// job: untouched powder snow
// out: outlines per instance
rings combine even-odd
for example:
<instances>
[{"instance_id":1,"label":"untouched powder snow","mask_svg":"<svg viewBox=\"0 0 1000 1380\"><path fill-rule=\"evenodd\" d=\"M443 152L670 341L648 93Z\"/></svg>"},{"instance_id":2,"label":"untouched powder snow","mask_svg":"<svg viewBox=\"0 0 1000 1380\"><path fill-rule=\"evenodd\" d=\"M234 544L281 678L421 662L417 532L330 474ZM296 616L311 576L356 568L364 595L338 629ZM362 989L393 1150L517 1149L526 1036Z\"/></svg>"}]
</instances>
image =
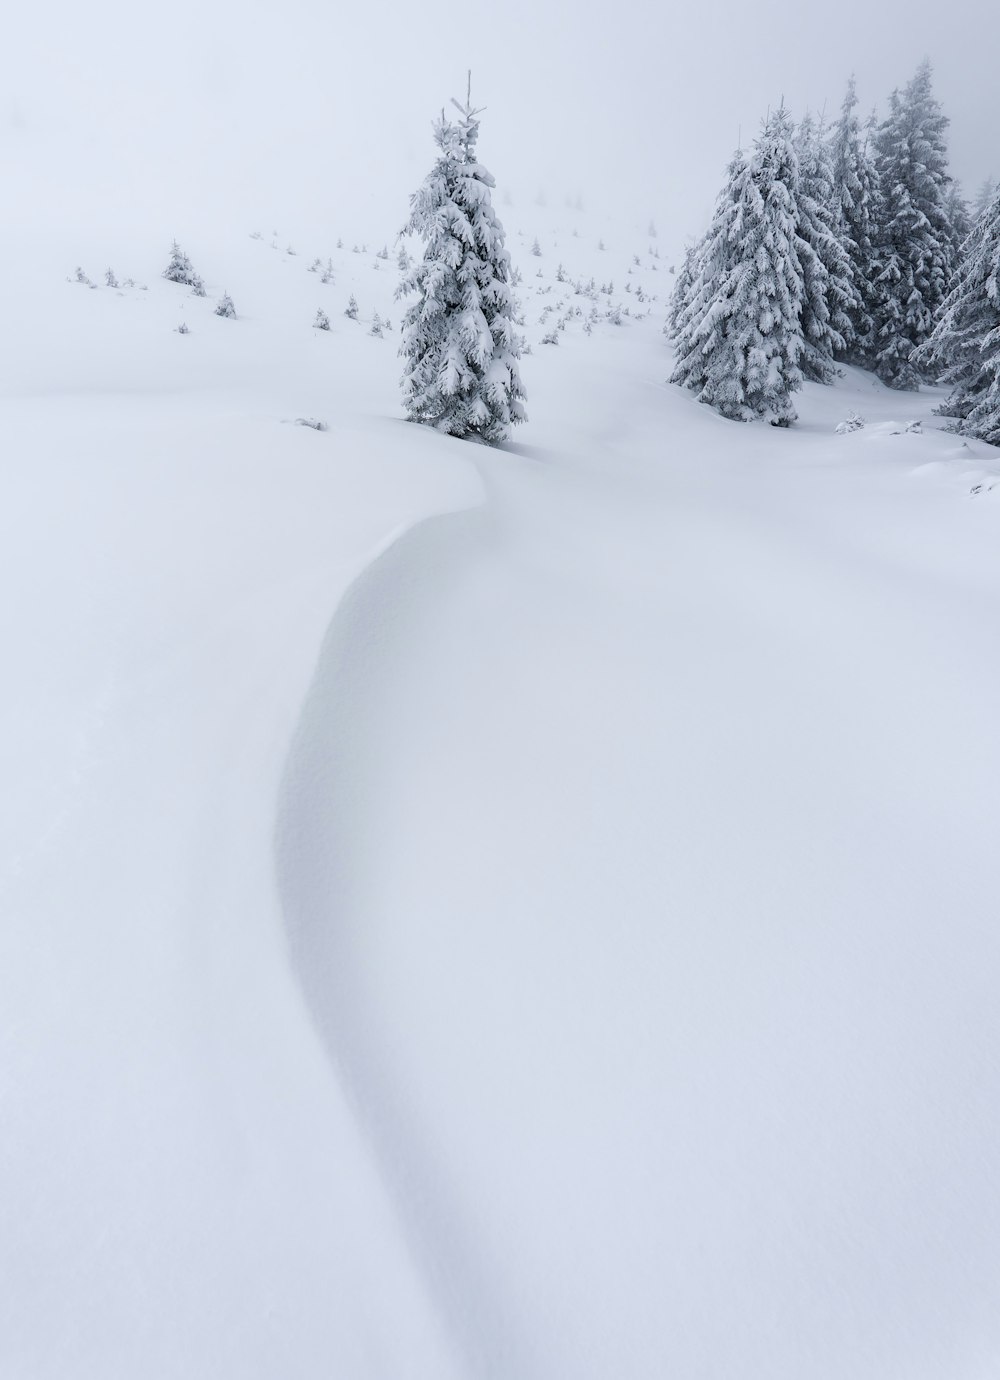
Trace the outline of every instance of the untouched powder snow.
<instances>
[{"instance_id":1,"label":"untouched powder snow","mask_svg":"<svg viewBox=\"0 0 1000 1380\"><path fill-rule=\"evenodd\" d=\"M367 335L374 311L398 321L394 264L343 248L326 287L306 269L323 244L183 242L211 295L202 302L156 277L169 248L38 238L3 246L23 268L0 372L0 559L4 578L0 896L0 1374L4 1380L260 1377L787 1380L986 1380L1000 1357L1000 1126L997 891L1000 456L936 430L935 392L894 396L858 372L796 398L802 422L787 432L728 424L663 382L671 364L659 333L668 275L647 256L632 279L659 297L649 318L583 328L557 272L624 278L633 244L600 225L609 250L508 214L513 251L526 273L528 424L502 452L457 443L398 421L396 344ZM107 259L149 289L91 289L64 281L81 255L92 278ZM225 288L239 319L211 316ZM854 409L868 425L834 434ZM563 318L558 348L539 342ZM342 316L354 292L362 322Z\"/></svg>"},{"instance_id":2,"label":"untouched powder snow","mask_svg":"<svg viewBox=\"0 0 1000 1380\"><path fill-rule=\"evenodd\" d=\"M58 281L61 313L53 357L30 372L38 325L26 320L4 376L24 389L0 405L0 559L4 583L0 907L0 1374L7 1380L77 1377L449 1376L449 1349L398 1234L393 1209L290 975L272 864L275 803L283 764L330 613L357 572L396 533L433 510L481 501L480 483L436 438L392 420L393 375L381 395L344 347L337 366L352 416L323 433L284 422L330 404L329 358L304 321L299 347L289 354L281 330L210 319L210 304L184 301L193 336L172 335L177 290L152 278L147 299L106 297ZM231 346L242 361L243 392L226 338L207 333L247 325ZM383 420L361 411L373 392ZM45 299L42 272L25 286Z\"/></svg>"},{"instance_id":3,"label":"untouched powder snow","mask_svg":"<svg viewBox=\"0 0 1000 1380\"><path fill-rule=\"evenodd\" d=\"M638 335L603 352L597 374L584 349L536 390L532 448L476 457L490 496L486 510L422 526L366 576L322 657L284 792L283 886L301 980L337 1066L344 1069L435 1296L464 1344L466 1374L497 1376L980 1376L998 1352L997 891L998 732L992 692L1000 672L997 504L969 494L977 459L996 477L988 451L877 419L907 406L926 417L934 397L900 399L855 373L831 394L806 390L806 417L868 408L873 427L843 438L817 421L791 433L737 429L657 386L660 362ZM381 632L357 659L362 629Z\"/></svg>"}]
</instances>

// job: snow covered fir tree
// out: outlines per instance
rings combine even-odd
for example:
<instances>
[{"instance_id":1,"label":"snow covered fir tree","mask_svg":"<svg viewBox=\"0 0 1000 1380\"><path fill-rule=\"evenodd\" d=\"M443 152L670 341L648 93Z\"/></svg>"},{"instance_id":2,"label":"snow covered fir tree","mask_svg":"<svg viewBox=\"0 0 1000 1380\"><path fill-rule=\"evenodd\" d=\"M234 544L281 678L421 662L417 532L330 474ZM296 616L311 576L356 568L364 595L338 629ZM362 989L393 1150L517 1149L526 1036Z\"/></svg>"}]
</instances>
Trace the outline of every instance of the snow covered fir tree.
<instances>
[{"instance_id":1,"label":"snow covered fir tree","mask_svg":"<svg viewBox=\"0 0 1000 1380\"><path fill-rule=\"evenodd\" d=\"M940 412L957 419L956 430L1000 446L1000 193L995 194L992 202L980 216L963 245L960 260L950 292L943 303L933 333L917 353L917 363L941 369L939 379L953 390Z\"/></svg>"},{"instance_id":2,"label":"snow covered fir tree","mask_svg":"<svg viewBox=\"0 0 1000 1380\"><path fill-rule=\"evenodd\" d=\"M807 115L796 130L795 142L799 171L794 197L797 210L798 252L803 274L803 302L801 320L803 338L802 369L805 378L828 384L836 375L835 357L844 355L853 336L852 314L858 316L861 304L854 284L854 274L835 221L833 175L825 142L812 117Z\"/></svg>"},{"instance_id":3,"label":"snow covered fir tree","mask_svg":"<svg viewBox=\"0 0 1000 1380\"><path fill-rule=\"evenodd\" d=\"M190 259L175 240L172 244L169 262L162 275L166 280L191 287L196 296L205 296L206 292L202 278L194 269Z\"/></svg>"},{"instance_id":4,"label":"snow covered fir tree","mask_svg":"<svg viewBox=\"0 0 1000 1380\"><path fill-rule=\"evenodd\" d=\"M881 202L872 263L874 332L872 362L880 378L891 388L916 389L922 379L915 353L931 334L934 315L946 295L954 256L954 236L947 215L946 196L948 181L945 133L948 123L931 91L931 67L925 61L903 91L891 93L889 114L876 131L875 147Z\"/></svg>"},{"instance_id":5,"label":"snow covered fir tree","mask_svg":"<svg viewBox=\"0 0 1000 1380\"><path fill-rule=\"evenodd\" d=\"M850 266L855 295L845 308L850 324L845 336L847 358L860 363L870 357L874 344L874 292L872 284L873 241L880 204L877 171L871 146L871 126L867 126L863 136L856 112L857 98L854 76L849 79L838 120L830 132L828 146L832 180L831 198L834 227Z\"/></svg>"},{"instance_id":6,"label":"snow covered fir tree","mask_svg":"<svg viewBox=\"0 0 1000 1380\"><path fill-rule=\"evenodd\" d=\"M960 261L973 273L964 257L972 228L990 220L992 202L981 206L986 183L972 211L947 171L946 118L932 92L930 63L924 61L906 87L891 93L888 116L877 125L873 115L864 132L856 116L857 94L852 76L836 123L827 135L807 114L794 132L784 108L768 119L751 159L736 155L709 230L686 258L669 305L665 330L678 352L672 381L687 386L729 418L793 419L788 396L798 385L796 375L828 385L837 377L839 360L874 371L887 387L907 390L935 380L942 367L953 386L957 378L941 324L933 349L925 348L948 300L948 331L972 329L952 293L954 268ZM778 389L783 407L771 407L759 385L762 368ZM782 169L769 188L766 170ZM970 359L963 344L963 370Z\"/></svg>"},{"instance_id":7,"label":"snow covered fir tree","mask_svg":"<svg viewBox=\"0 0 1000 1380\"><path fill-rule=\"evenodd\" d=\"M396 295L413 298L403 315L401 353L404 358L403 399L408 418L458 437L476 436L493 445L507 439L510 426L525 420L524 393L519 371L521 341L514 323L516 308L510 283L511 269L502 226L492 207L493 177L476 159L480 112L471 107L471 82L464 106L453 100L459 118L450 121L443 112L433 128L439 156L421 188L411 198L411 214L404 231L424 240L424 256L405 276Z\"/></svg>"},{"instance_id":8,"label":"snow covered fir tree","mask_svg":"<svg viewBox=\"0 0 1000 1380\"><path fill-rule=\"evenodd\" d=\"M678 360L670 380L694 391L699 401L716 407L724 417L745 422L760 418L785 427L797 417L791 398L801 384L802 326L804 283L796 199L798 164L792 141L790 116L782 108L767 117L750 157L738 151L730 164L727 182L718 200L712 225L693 253L690 271L677 286L686 294L676 313L673 340Z\"/></svg>"}]
</instances>

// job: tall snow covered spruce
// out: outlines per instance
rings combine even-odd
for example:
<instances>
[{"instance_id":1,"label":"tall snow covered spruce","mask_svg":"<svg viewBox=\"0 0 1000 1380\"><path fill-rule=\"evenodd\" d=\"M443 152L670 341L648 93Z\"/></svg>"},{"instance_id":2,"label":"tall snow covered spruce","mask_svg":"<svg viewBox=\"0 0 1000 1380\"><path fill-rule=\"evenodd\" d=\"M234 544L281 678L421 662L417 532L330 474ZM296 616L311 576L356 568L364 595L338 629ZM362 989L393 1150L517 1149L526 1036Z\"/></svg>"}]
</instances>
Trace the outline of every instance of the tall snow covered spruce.
<instances>
[{"instance_id":1,"label":"tall snow covered spruce","mask_svg":"<svg viewBox=\"0 0 1000 1380\"><path fill-rule=\"evenodd\" d=\"M744 422L762 418L785 427L797 417L790 397L801 385L803 270L799 255L796 199L798 169L788 113L783 108L767 117L750 158L738 151L730 164L727 183L718 199L712 225L692 256L691 279L672 331L678 360L670 380L694 390L699 401L716 407L723 416Z\"/></svg>"},{"instance_id":2,"label":"tall snow covered spruce","mask_svg":"<svg viewBox=\"0 0 1000 1380\"><path fill-rule=\"evenodd\" d=\"M802 370L806 378L829 385L837 375L835 357L845 354L853 334L852 313L858 313L860 304L849 259L836 222L833 177L824 136L808 113L796 131L795 144L799 165L799 177L795 193L799 238L798 252L803 271L803 307L801 321L803 337Z\"/></svg>"},{"instance_id":3,"label":"tall snow covered spruce","mask_svg":"<svg viewBox=\"0 0 1000 1380\"><path fill-rule=\"evenodd\" d=\"M424 184L411 198L411 215L404 232L418 234L426 243L423 257L402 280L396 296L414 296L403 317L400 353L406 361L402 380L403 402L409 419L459 437L474 435L493 445L507 439L509 426L525 420L524 395L518 364L522 343L513 323L516 309L510 283L510 258L504 244L504 230L493 209L490 193L496 182L475 156L480 121L468 94L464 106L453 100L460 118L448 121L443 111L433 130L440 153Z\"/></svg>"},{"instance_id":4,"label":"tall snow covered spruce","mask_svg":"<svg viewBox=\"0 0 1000 1380\"><path fill-rule=\"evenodd\" d=\"M873 262L875 337L873 363L879 376L890 388L918 389L921 377L915 353L931 334L934 316L946 295L954 254L954 238L946 207L948 178L945 133L948 123L931 91L931 67L925 61L901 93L895 90L890 97L890 113L877 130L876 153L881 195L881 212L875 240Z\"/></svg>"},{"instance_id":5,"label":"tall snow covered spruce","mask_svg":"<svg viewBox=\"0 0 1000 1380\"><path fill-rule=\"evenodd\" d=\"M950 292L943 303L933 333L917 353L917 363L940 367L939 381L951 385L952 392L941 412L958 419L957 430L1000 446L1000 195L998 191L963 243L960 260Z\"/></svg>"},{"instance_id":6,"label":"tall snow covered spruce","mask_svg":"<svg viewBox=\"0 0 1000 1380\"><path fill-rule=\"evenodd\" d=\"M873 236L880 212L880 196L878 178L870 135L874 117L863 137L855 109L858 103L854 76L849 79L840 114L829 135L828 150L831 166L834 225L851 267L856 297L846 308L851 330L846 336L846 357L862 364L869 363L874 351L874 294L872 282Z\"/></svg>"}]
</instances>

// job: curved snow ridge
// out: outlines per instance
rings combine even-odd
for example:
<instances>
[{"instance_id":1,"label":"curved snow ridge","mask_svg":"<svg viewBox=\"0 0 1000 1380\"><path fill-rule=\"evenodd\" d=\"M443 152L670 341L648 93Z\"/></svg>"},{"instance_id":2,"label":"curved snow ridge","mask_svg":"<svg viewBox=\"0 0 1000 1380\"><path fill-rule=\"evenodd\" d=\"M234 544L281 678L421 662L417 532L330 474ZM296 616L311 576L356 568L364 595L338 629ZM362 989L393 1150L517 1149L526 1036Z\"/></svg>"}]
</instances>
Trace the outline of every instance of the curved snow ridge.
<instances>
[{"instance_id":1,"label":"curved snow ridge","mask_svg":"<svg viewBox=\"0 0 1000 1380\"><path fill-rule=\"evenodd\" d=\"M378 794L381 775L376 724L400 690L392 674L395 641L416 609L474 566L476 555L496 537L497 517L487 497L481 507L433 516L393 536L348 589L329 626L291 748L279 794L276 840L277 877L292 966L331 1064L346 1088L394 1206L416 1271L425 1284L429 1302L454 1344L460 1374L527 1374L516 1350L499 1283L483 1258L483 1247L452 1194L433 1149L433 1130L407 1098L382 1035L379 1010L370 1008L358 979L364 965L365 878L392 860L380 857L379 842L359 822L372 816L367 803Z\"/></svg>"}]
</instances>

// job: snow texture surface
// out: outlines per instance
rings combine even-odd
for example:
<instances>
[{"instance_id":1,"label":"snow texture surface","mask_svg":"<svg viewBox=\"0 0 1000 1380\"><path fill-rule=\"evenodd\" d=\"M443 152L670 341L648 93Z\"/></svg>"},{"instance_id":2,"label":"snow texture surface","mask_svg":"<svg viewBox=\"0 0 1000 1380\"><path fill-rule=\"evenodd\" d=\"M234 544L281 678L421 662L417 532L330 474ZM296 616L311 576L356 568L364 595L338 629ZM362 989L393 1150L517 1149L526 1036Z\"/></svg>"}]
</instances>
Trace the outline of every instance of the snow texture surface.
<instances>
[{"instance_id":1,"label":"snow texture surface","mask_svg":"<svg viewBox=\"0 0 1000 1380\"><path fill-rule=\"evenodd\" d=\"M829 388L804 383L791 429L729 423L666 381L674 363L662 340L668 262L642 254L627 295L576 295L571 283L611 274L623 285L645 229L584 223L536 210L504 213L531 346L555 328L561 344L522 361L533 407L516 443L489 451L400 420L394 333L370 337L373 316L397 318L396 272L370 252L336 251L331 284L307 269L330 245L183 239L209 296L161 278L170 246L36 237L2 246L22 270L2 343L0 558L6 675L0 685L0 1376L14 1380L265 1380L341 1376L357 1380L659 1380L985 1380L1000 1362L1000 939L995 836L1000 807L1000 455L937 430L938 390L900 396L853 369ZM120 289L70 281L81 257L93 282L113 263ZM236 321L212 314L224 285L240 308Z\"/></svg>"}]
</instances>

